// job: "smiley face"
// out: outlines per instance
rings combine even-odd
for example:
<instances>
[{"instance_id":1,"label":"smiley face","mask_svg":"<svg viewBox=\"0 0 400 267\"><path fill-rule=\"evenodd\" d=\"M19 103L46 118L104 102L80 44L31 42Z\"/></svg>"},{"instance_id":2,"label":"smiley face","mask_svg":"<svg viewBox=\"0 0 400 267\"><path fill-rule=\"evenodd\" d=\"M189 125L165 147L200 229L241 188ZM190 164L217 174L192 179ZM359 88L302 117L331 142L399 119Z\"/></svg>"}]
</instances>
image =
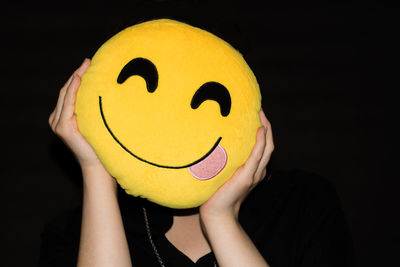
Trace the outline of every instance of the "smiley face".
<instances>
[{"instance_id":1,"label":"smiley face","mask_svg":"<svg viewBox=\"0 0 400 267\"><path fill-rule=\"evenodd\" d=\"M77 96L76 111L79 129L94 149L106 168L129 194L146 198L161 205L177 208L186 208L198 206L205 202L247 159L255 142L255 133L261 124L258 117L261 99L258 85L252 72L240 54L227 43L206 31L175 21L163 19L142 23L123 30L104 44L93 57L91 65L83 77Z\"/></svg>"},{"instance_id":2,"label":"smiley face","mask_svg":"<svg viewBox=\"0 0 400 267\"><path fill-rule=\"evenodd\" d=\"M120 146L127 152L137 159L153 166L161 168L179 169L184 168L189 168L193 176L198 179L204 179L204 180L212 178L220 172L225 165L227 158L225 151L219 144L222 138L223 137L219 137L211 149L204 155L198 159L188 164L177 166L164 165L146 160L135 154L120 141L110 128L104 113L102 105L102 97L99 95L99 107L103 122L109 133ZM117 83L121 84L125 82L129 77L137 75L141 77L145 80L148 93L152 93L157 89L158 81L158 76L157 69L151 61L143 58L135 58L125 65L118 76ZM195 93L191 102L191 108L195 109L199 107L201 103L207 100L214 100L219 104L222 117L230 114L231 100L229 92L224 86L217 82L207 82L200 87ZM192 167L200 163L203 167L207 161L209 162L208 157L213 158L213 163L207 164L207 168L201 168L202 172L195 173L198 168Z\"/></svg>"}]
</instances>

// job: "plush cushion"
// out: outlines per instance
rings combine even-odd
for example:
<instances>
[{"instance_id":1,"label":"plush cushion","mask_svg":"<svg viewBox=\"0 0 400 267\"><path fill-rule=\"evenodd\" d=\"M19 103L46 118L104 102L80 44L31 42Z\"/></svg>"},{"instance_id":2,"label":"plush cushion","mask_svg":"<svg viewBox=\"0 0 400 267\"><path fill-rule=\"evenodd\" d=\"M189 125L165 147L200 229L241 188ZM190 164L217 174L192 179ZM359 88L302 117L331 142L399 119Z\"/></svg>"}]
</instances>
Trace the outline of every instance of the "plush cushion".
<instances>
[{"instance_id":1,"label":"plush cushion","mask_svg":"<svg viewBox=\"0 0 400 267\"><path fill-rule=\"evenodd\" d=\"M122 31L103 44L93 57L91 65L83 76L81 85L77 93L76 108L77 120L80 131L94 149L104 166L128 194L145 198L162 205L174 208L187 208L199 206L203 203L225 182L230 178L238 167L245 163L255 143L257 127L261 126L259 115L261 97L258 84L254 75L240 53L223 40L204 30L179 22L167 19L159 19L137 24Z\"/></svg>"}]
</instances>

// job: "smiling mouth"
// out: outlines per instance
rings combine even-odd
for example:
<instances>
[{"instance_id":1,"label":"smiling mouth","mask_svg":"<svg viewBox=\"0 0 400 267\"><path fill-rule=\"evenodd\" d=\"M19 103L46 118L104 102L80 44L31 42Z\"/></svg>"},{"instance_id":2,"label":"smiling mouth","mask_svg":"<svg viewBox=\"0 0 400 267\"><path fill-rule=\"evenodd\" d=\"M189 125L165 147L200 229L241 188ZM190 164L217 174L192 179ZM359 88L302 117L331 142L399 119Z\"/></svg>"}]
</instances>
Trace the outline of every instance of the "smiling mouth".
<instances>
[{"instance_id":1,"label":"smiling mouth","mask_svg":"<svg viewBox=\"0 0 400 267\"><path fill-rule=\"evenodd\" d=\"M204 160L212 154L216 148L222 148L219 144L222 138L223 137L219 137L213 146L207 153L197 160L189 164L184 165L180 166L173 166L163 165L152 162L149 161L138 156L131 151L125 146L122 144L111 130L107 123L103 110L102 103L102 98L103 97L99 96L99 107L102 119L105 126L108 131L113 138L124 150L137 159L141 161L157 167L163 168L174 169L179 169L188 168L199 163ZM222 168L225 166L226 160L225 158L225 163L224 163ZM198 179L202 179L200 178L198 177Z\"/></svg>"}]
</instances>

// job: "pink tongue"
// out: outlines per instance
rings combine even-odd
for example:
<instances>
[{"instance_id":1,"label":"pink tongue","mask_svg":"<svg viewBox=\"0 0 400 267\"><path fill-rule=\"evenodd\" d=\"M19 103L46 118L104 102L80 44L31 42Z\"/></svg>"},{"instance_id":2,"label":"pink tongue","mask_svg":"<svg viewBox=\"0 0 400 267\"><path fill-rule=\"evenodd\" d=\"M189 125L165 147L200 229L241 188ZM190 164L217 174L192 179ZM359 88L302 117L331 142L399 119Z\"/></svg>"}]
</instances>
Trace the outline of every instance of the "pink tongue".
<instances>
[{"instance_id":1,"label":"pink tongue","mask_svg":"<svg viewBox=\"0 0 400 267\"><path fill-rule=\"evenodd\" d=\"M192 176L200 180L205 180L210 179L217 175L225 167L227 160L227 155L224 149L221 145L218 145L209 156L204 159L198 163L188 168Z\"/></svg>"}]
</instances>

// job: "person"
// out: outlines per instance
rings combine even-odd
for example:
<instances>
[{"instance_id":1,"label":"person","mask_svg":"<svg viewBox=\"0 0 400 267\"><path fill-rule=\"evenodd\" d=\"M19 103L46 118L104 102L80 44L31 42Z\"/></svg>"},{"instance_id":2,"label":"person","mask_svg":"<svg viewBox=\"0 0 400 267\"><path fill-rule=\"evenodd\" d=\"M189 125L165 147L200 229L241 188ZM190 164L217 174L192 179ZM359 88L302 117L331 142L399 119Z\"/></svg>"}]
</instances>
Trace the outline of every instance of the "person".
<instances>
[{"instance_id":1,"label":"person","mask_svg":"<svg viewBox=\"0 0 400 267\"><path fill-rule=\"evenodd\" d=\"M75 98L82 76L90 64L90 59L85 59L81 66L76 70L60 91L56 106L49 118L51 128L71 150L79 163L82 171L83 181L83 201L81 209L49 225L44 232L39 266L225 266L347 266L349 262L349 237L343 214L333 186L325 180L308 173L300 171L281 173L268 173L266 168L274 148L271 126L262 109L259 116L263 126L258 129L256 136L256 142L246 163L237 169L233 176L213 194L211 198L198 208L183 210L164 208L141 199L126 195L120 190L115 180L103 166L91 147L80 133L76 121L74 110Z\"/></svg>"}]
</instances>

